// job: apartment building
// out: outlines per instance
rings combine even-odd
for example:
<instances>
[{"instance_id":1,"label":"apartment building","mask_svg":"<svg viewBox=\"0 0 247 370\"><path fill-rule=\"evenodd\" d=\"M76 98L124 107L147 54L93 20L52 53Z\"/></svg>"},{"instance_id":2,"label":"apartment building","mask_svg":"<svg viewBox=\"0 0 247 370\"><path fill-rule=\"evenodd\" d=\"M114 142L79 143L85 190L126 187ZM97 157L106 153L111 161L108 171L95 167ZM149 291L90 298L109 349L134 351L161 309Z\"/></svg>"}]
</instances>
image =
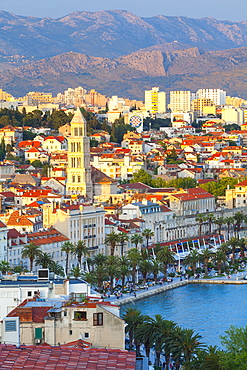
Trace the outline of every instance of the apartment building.
<instances>
[{"instance_id":1,"label":"apartment building","mask_svg":"<svg viewBox=\"0 0 247 370\"><path fill-rule=\"evenodd\" d=\"M65 235L74 244L80 240L84 240L92 255L100 253L104 253L104 241L105 237L104 218L105 212L103 206L90 205L77 203L73 204L68 203L63 203L59 206L54 204L45 204L42 206L43 212L43 224L44 228L49 228L53 227Z\"/></svg>"},{"instance_id":2,"label":"apartment building","mask_svg":"<svg viewBox=\"0 0 247 370\"><path fill-rule=\"evenodd\" d=\"M216 106L225 105L226 101L226 92L220 89L198 89L196 93L196 98L199 99L210 99Z\"/></svg>"},{"instance_id":3,"label":"apartment building","mask_svg":"<svg viewBox=\"0 0 247 370\"><path fill-rule=\"evenodd\" d=\"M172 112L189 112L191 109L191 92L189 91L170 91L170 102L169 106Z\"/></svg>"},{"instance_id":4,"label":"apartment building","mask_svg":"<svg viewBox=\"0 0 247 370\"><path fill-rule=\"evenodd\" d=\"M166 111L166 93L164 92L159 91L159 87L154 87L150 90L146 90L145 93L145 107L146 111L150 112L150 114L154 115L157 113L165 113Z\"/></svg>"}]
</instances>

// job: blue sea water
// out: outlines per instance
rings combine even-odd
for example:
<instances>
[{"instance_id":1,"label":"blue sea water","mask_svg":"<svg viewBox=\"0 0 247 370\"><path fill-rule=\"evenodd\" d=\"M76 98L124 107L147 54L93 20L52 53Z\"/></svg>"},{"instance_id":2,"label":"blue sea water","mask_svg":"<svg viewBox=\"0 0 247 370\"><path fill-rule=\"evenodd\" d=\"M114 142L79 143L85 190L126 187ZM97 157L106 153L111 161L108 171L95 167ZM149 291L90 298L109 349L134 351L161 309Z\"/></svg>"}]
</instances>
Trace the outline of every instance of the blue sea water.
<instances>
[{"instance_id":1,"label":"blue sea water","mask_svg":"<svg viewBox=\"0 0 247 370\"><path fill-rule=\"evenodd\" d=\"M221 347L219 335L224 335L225 330L229 328L231 324L239 327L247 325L247 285L190 284L186 286L168 291L136 302L134 306L144 314L154 317L157 314L162 315L165 319L174 321L183 328L190 328L203 337L202 340L206 345L216 345ZM121 316L127 307L133 307L133 303L121 307Z\"/></svg>"}]
</instances>

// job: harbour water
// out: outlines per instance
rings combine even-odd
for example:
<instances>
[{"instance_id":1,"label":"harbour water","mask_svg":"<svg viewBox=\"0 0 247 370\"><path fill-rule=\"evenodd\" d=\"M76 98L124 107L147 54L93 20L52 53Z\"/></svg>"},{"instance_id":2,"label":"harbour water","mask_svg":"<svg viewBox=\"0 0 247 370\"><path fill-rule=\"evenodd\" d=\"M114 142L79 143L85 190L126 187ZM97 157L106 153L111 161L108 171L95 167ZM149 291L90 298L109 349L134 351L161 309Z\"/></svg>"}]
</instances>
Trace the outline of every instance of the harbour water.
<instances>
[{"instance_id":1,"label":"harbour water","mask_svg":"<svg viewBox=\"0 0 247 370\"><path fill-rule=\"evenodd\" d=\"M135 307L145 314L153 317L157 314L162 315L165 319L174 321L183 328L190 328L203 337L202 341L208 345L214 345L221 346L221 344L219 336L224 334L225 330L231 325L240 326L247 326L247 285L205 284L193 284L175 289L128 304L121 307L121 315L127 307Z\"/></svg>"}]
</instances>

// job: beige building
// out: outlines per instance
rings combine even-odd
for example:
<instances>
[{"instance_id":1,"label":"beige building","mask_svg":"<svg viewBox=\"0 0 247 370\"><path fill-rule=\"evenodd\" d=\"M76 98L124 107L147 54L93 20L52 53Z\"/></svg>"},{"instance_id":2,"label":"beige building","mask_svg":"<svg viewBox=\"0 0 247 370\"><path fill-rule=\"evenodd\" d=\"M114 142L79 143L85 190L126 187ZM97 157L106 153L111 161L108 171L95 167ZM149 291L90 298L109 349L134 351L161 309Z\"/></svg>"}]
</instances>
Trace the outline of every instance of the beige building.
<instances>
[{"instance_id":1,"label":"beige building","mask_svg":"<svg viewBox=\"0 0 247 370\"><path fill-rule=\"evenodd\" d=\"M42 303L35 300L26 301L9 313L5 319L6 322L12 318L17 319L16 323L20 334L20 343L28 345L47 343L53 346L57 346L81 339L87 342L88 345L97 348L125 349L125 323L119 316L119 312L120 308L107 302L95 301L84 301L85 295L78 293L72 293L69 301L59 301L45 300ZM4 330L4 338L9 331Z\"/></svg>"},{"instance_id":2,"label":"beige building","mask_svg":"<svg viewBox=\"0 0 247 370\"><path fill-rule=\"evenodd\" d=\"M66 194L76 194L83 195L91 200L93 195L92 190L91 172L90 159L90 139L87 135L86 121L79 108L78 108L71 122L71 135L68 139L68 162L67 175Z\"/></svg>"},{"instance_id":3,"label":"beige building","mask_svg":"<svg viewBox=\"0 0 247 370\"><path fill-rule=\"evenodd\" d=\"M214 212L216 207L215 200L214 196L201 188L194 188L190 189L187 189L178 193L169 195L169 205L171 210L175 212L176 216L188 216L195 215L201 213Z\"/></svg>"},{"instance_id":4,"label":"beige building","mask_svg":"<svg viewBox=\"0 0 247 370\"><path fill-rule=\"evenodd\" d=\"M44 228L48 228L53 227L68 237L73 244L77 243L80 240L84 240L91 254L104 253L104 241L105 237L104 218L105 213L103 207L94 205L70 204L62 204L61 206L50 203L50 204L43 204L43 224Z\"/></svg>"},{"instance_id":5,"label":"beige building","mask_svg":"<svg viewBox=\"0 0 247 370\"><path fill-rule=\"evenodd\" d=\"M189 91L170 91L170 104L169 106L172 112L189 112L191 109L190 105L191 103L191 92Z\"/></svg>"},{"instance_id":6,"label":"beige building","mask_svg":"<svg viewBox=\"0 0 247 370\"><path fill-rule=\"evenodd\" d=\"M229 209L241 207L246 207L247 197L247 180L245 180L235 185L235 189L227 189L226 192L226 205Z\"/></svg>"}]
</instances>

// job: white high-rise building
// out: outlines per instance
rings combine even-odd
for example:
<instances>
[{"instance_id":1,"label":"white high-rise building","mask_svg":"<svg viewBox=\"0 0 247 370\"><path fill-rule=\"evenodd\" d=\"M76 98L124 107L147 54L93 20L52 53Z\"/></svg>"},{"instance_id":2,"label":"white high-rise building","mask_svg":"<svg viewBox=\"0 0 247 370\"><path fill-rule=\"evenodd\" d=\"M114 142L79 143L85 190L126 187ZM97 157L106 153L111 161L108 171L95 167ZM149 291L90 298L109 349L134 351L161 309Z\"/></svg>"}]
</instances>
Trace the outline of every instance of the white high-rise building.
<instances>
[{"instance_id":1,"label":"white high-rise building","mask_svg":"<svg viewBox=\"0 0 247 370\"><path fill-rule=\"evenodd\" d=\"M157 113L165 113L166 111L166 94L165 92L161 92L159 91L159 87L154 87L150 90L146 90L145 93L145 107L146 111L148 111L153 115L155 115Z\"/></svg>"},{"instance_id":2,"label":"white high-rise building","mask_svg":"<svg viewBox=\"0 0 247 370\"><path fill-rule=\"evenodd\" d=\"M170 108L172 112L189 112L191 109L191 92L189 91L170 91Z\"/></svg>"},{"instance_id":3,"label":"white high-rise building","mask_svg":"<svg viewBox=\"0 0 247 370\"><path fill-rule=\"evenodd\" d=\"M196 93L196 98L199 99L209 99L214 102L214 104L219 106L221 105L225 105L226 101L226 92L220 89L198 89Z\"/></svg>"}]
</instances>

